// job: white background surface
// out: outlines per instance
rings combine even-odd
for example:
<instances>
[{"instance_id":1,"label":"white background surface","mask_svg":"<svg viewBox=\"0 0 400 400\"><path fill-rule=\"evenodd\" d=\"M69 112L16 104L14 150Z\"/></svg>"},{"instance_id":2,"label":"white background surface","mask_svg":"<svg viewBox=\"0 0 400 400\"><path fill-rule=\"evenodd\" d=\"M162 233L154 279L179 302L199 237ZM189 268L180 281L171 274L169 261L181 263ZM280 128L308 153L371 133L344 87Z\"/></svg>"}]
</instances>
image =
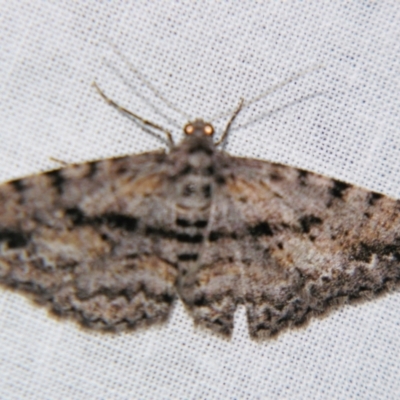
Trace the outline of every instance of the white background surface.
<instances>
[{"instance_id":1,"label":"white background surface","mask_svg":"<svg viewBox=\"0 0 400 400\"><path fill-rule=\"evenodd\" d=\"M329 1L153 2L77 2L11 1L0 4L0 182L60 166L49 158L78 162L159 148L163 144L103 102L91 86L94 79L115 100L143 116L172 129L177 140L186 118L169 109L130 71L108 42L115 44L127 59L169 100L192 117L208 118L233 109L242 97L248 100L296 73L323 62L325 68L309 74L274 93L240 115L225 148L233 154L281 162L318 172L400 198L400 3L395 1ZM233 339L229 342L195 328L179 301L167 326L117 336L85 333L71 322L58 322L18 294L0 290L0 397L7 399L106 399L193 399L208 398L231 399L344 399L391 399L400 397L400 293L354 307L348 306L322 320L314 320L306 329L286 332L273 341L259 343L249 340L243 308L237 312ZM214 123L221 130L226 119Z\"/></svg>"}]
</instances>

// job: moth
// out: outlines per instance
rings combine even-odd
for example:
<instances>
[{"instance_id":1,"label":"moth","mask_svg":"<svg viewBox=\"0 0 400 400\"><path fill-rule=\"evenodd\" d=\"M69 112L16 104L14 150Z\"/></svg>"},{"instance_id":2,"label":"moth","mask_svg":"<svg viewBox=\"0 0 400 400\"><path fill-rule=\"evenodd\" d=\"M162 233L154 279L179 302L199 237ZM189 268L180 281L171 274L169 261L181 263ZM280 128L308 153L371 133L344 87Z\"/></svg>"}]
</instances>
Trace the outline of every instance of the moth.
<instances>
[{"instance_id":1,"label":"moth","mask_svg":"<svg viewBox=\"0 0 400 400\"><path fill-rule=\"evenodd\" d=\"M177 298L183 302L195 323L228 337L232 334L234 313L239 304L245 305L251 338L269 338L289 327L303 326L312 316L319 316L340 305L360 299L369 299L398 287L400 279L400 201L307 171L271 162L232 156L219 148L240 108L230 120L220 141L213 140L214 127L201 119L190 122L184 127L185 138L177 146L167 131L171 149L72 165L0 185L0 284L24 293L59 316L72 318L88 328L110 331L123 331L166 321ZM101 95L111 104L153 128L162 129L117 105L99 90Z\"/></svg>"}]
</instances>

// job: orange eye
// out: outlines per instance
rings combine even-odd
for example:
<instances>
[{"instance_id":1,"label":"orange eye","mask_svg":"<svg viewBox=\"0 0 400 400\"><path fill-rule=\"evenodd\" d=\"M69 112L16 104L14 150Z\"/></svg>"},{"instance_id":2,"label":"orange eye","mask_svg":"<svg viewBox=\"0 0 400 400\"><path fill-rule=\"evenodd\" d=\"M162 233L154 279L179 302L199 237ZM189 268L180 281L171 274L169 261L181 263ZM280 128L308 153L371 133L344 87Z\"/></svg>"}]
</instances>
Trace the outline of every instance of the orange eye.
<instances>
[{"instance_id":1,"label":"orange eye","mask_svg":"<svg viewBox=\"0 0 400 400\"><path fill-rule=\"evenodd\" d=\"M189 124L185 126L184 131L187 135L189 135L193 134L194 130L194 128L192 124Z\"/></svg>"},{"instance_id":2,"label":"orange eye","mask_svg":"<svg viewBox=\"0 0 400 400\"><path fill-rule=\"evenodd\" d=\"M204 134L208 136L212 135L214 132L214 127L213 129L212 125L205 125L203 129Z\"/></svg>"}]
</instances>

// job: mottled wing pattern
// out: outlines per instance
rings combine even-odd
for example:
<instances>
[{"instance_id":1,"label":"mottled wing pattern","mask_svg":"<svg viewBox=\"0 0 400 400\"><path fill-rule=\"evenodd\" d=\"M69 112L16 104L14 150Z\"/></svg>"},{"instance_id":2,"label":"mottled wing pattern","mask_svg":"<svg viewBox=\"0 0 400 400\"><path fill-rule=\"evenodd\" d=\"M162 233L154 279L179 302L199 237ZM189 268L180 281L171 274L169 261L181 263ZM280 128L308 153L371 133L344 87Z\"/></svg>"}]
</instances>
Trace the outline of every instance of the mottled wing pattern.
<instances>
[{"instance_id":1,"label":"mottled wing pattern","mask_svg":"<svg viewBox=\"0 0 400 400\"><path fill-rule=\"evenodd\" d=\"M166 156L162 151L71 166L46 173L13 181L0 186L0 284L31 294L38 303L46 305L58 315L71 317L91 328L120 330L165 320L176 295L175 285L177 277L177 271L169 260L160 256L159 238L148 233L149 225L154 228L171 224L171 213L163 202L167 184L164 174Z\"/></svg>"},{"instance_id":2,"label":"mottled wing pattern","mask_svg":"<svg viewBox=\"0 0 400 400\"><path fill-rule=\"evenodd\" d=\"M223 233L213 233L222 252L227 251L224 240L228 237L237 239L241 270L242 294L246 307L251 337L263 338L274 335L289 326L299 326L305 323L310 316L323 314L332 307L356 299L369 299L398 285L400 281L400 202L370 191L312 173L287 166L243 158L231 158L227 182L224 189L234 205L234 214L239 228ZM232 240L225 242L230 247Z\"/></svg>"},{"instance_id":3,"label":"mottled wing pattern","mask_svg":"<svg viewBox=\"0 0 400 400\"><path fill-rule=\"evenodd\" d=\"M156 152L76 165L0 185L0 284L31 294L34 299L59 315L72 317L88 327L117 331L166 320L176 295L182 299L196 323L228 336L232 333L234 312L239 303L245 303L251 337L257 338L270 337L287 327L303 325L311 316L322 314L337 305L357 299L367 299L397 286L400 281L400 202L375 193L315 174L290 167L256 160L232 157L216 148L212 138L213 127L200 119L185 126L186 138L168 153Z\"/></svg>"}]
</instances>

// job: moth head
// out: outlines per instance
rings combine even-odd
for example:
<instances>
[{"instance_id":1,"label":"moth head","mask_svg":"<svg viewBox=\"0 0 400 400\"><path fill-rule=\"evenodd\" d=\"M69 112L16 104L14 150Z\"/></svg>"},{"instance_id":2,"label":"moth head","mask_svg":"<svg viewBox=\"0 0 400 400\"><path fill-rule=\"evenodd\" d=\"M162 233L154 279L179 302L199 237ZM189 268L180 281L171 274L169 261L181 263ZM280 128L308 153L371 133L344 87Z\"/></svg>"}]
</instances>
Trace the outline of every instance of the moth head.
<instances>
[{"instance_id":1,"label":"moth head","mask_svg":"<svg viewBox=\"0 0 400 400\"><path fill-rule=\"evenodd\" d=\"M210 137L214 134L214 130L213 126L209 123L205 122L202 120L198 119L185 125L184 129L184 133L188 136L210 136Z\"/></svg>"}]
</instances>

